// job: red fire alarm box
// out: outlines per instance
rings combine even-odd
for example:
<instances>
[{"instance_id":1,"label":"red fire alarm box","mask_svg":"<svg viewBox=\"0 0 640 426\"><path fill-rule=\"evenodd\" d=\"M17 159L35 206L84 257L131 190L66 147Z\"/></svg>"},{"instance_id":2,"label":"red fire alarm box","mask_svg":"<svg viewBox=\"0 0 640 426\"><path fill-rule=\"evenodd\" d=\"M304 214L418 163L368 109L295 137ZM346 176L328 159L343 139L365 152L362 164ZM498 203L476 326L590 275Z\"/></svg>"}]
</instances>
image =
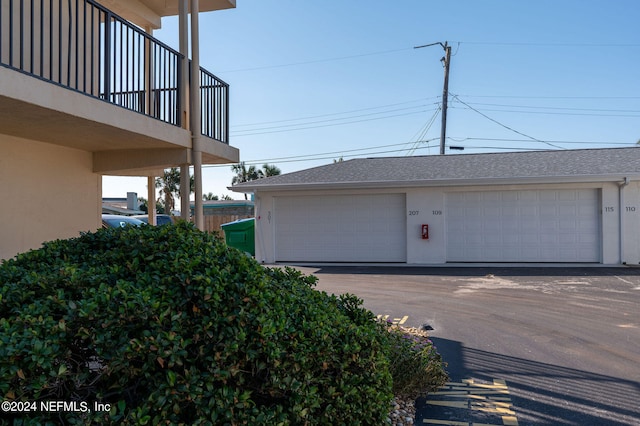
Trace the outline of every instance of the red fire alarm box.
<instances>
[{"instance_id":1,"label":"red fire alarm box","mask_svg":"<svg viewBox=\"0 0 640 426\"><path fill-rule=\"evenodd\" d=\"M421 227L421 238L424 239L429 239L429 232L428 225L426 224L422 224Z\"/></svg>"}]
</instances>

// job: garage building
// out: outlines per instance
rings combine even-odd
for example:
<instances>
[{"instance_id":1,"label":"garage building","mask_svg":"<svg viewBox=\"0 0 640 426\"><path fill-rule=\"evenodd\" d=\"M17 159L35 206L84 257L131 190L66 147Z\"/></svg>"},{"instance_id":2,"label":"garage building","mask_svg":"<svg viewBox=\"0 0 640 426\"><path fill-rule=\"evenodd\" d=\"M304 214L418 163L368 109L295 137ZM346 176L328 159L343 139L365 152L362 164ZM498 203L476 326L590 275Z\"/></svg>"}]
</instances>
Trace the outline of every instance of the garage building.
<instances>
[{"instance_id":1,"label":"garage building","mask_svg":"<svg viewBox=\"0 0 640 426\"><path fill-rule=\"evenodd\" d=\"M253 193L256 204L256 258L266 263L288 262L307 263L329 262L435 264L460 263L553 263L640 264L640 148L613 148L606 149L567 150L356 159L235 185L231 189L238 192Z\"/></svg>"}]
</instances>

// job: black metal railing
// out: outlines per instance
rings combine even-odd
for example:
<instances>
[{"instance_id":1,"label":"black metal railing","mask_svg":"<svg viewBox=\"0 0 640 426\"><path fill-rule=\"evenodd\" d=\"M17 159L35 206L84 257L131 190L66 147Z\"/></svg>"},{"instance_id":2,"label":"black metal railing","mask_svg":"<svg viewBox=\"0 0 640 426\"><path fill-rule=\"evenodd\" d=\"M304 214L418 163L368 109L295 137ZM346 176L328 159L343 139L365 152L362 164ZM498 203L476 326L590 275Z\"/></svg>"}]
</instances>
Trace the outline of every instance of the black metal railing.
<instances>
[{"instance_id":1,"label":"black metal railing","mask_svg":"<svg viewBox=\"0 0 640 426\"><path fill-rule=\"evenodd\" d=\"M181 127L181 71L182 55L93 0L0 0L0 64L155 118ZM228 144L228 85L205 70L201 70L202 120L202 134Z\"/></svg>"},{"instance_id":2,"label":"black metal railing","mask_svg":"<svg viewBox=\"0 0 640 426\"><path fill-rule=\"evenodd\" d=\"M206 136L223 142L228 144L229 138L229 85L201 67L200 70L201 124L201 133Z\"/></svg>"}]
</instances>

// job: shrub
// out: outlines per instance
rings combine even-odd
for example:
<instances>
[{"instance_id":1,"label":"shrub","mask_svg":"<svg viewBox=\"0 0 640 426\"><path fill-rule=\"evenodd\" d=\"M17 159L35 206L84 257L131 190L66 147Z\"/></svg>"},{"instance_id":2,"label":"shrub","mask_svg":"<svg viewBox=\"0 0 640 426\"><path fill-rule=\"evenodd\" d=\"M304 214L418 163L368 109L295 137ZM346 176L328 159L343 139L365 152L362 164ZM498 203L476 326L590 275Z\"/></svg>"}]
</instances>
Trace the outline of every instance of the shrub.
<instances>
[{"instance_id":1,"label":"shrub","mask_svg":"<svg viewBox=\"0 0 640 426\"><path fill-rule=\"evenodd\" d=\"M424 332L402 328L386 322L379 322L380 330L386 341L385 347L392 377L394 395L407 398L415 398L435 390L445 384L449 378L444 368L445 364L433 343ZM363 301L354 295L346 294L338 296L338 308L353 322L359 325L366 325L375 320L374 314L362 306Z\"/></svg>"},{"instance_id":2,"label":"shrub","mask_svg":"<svg viewBox=\"0 0 640 426\"><path fill-rule=\"evenodd\" d=\"M38 402L43 401L78 402L79 412L10 413L0 424L32 424L148 424L285 425L289 424L376 425L384 422L392 395L387 335L355 299L346 296L339 298L313 289L316 280L291 269L265 269L249 257L185 223L169 227L135 227L104 229L69 240L54 241L0 265L0 396L6 400ZM92 411L94 401L109 405L109 412Z\"/></svg>"},{"instance_id":3,"label":"shrub","mask_svg":"<svg viewBox=\"0 0 640 426\"><path fill-rule=\"evenodd\" d=\"M390 326L388 336L389 340L388 349L388 355L393 382L393 391L395 395L415 398L437 389L446 383L448 376L444 369L444 364L441 356L437 351L431 340L422 333L411 332L398 327Z\"/></svg>"}]
</instances>

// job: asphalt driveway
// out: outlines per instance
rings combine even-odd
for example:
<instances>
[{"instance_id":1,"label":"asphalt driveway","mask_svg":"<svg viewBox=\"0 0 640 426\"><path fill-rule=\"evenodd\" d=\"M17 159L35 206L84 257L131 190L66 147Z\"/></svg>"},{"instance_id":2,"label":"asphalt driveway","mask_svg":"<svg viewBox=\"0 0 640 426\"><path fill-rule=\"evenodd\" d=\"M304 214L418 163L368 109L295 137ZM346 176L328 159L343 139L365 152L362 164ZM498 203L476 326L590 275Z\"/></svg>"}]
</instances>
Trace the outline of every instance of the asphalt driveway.
<instances>
[{"instance_id":1,"label":"asphalt driveway","mask_svg":"<svg viewBox=\"0 0 640 426\"><path fill-rule=\"evenodd\" d=\"M366 307L381 316L407 326L432 328L431 336L448 365L451 383L439 392L417 402L416 424L456 425L640 425L640 268L454 268L322 266L298 268L319 278L317 289L336 294L350 292L363 299Z\"/></svg>"}]
</instances>

